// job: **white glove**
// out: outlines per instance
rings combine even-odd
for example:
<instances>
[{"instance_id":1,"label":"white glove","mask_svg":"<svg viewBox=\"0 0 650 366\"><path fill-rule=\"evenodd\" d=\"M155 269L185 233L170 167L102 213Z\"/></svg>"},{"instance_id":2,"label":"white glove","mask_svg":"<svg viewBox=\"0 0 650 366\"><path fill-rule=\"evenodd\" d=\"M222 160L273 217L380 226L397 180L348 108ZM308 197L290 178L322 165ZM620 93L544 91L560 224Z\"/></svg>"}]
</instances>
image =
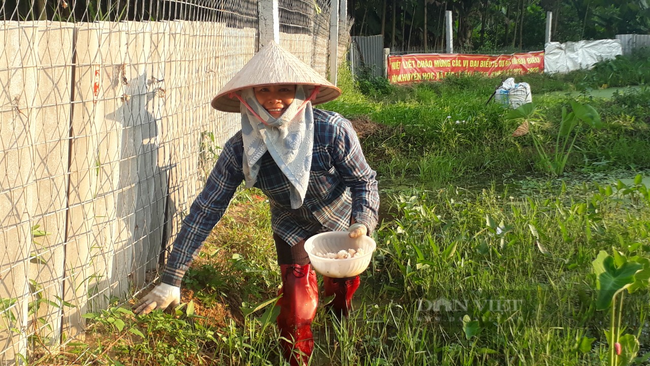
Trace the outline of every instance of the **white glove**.
<instances>
[{"instance_id":1,"label":"white glove","mask_svg":"<svg viewBox=\"0 0 650 366\"><path fill-rule=\"evenodd\" d=\"M349 234L350 238L358 238L366 235L368 231L367 227L363 224L359 223L356 223L351 225L348 229Z\"/></svg>"},{"instance_id":2,"label":"white glove","mask_svg":"<svg viewBox=\"0 0 650 366\"><path fill-rule=\"evenodd\" d=\"M161 283L139 301L134 312L135 313L141 315L145 315L156 309L166 309L169 305L175 306L180 303L180 287L175 286L164 283Z\"/></svg>"}]
</instances>

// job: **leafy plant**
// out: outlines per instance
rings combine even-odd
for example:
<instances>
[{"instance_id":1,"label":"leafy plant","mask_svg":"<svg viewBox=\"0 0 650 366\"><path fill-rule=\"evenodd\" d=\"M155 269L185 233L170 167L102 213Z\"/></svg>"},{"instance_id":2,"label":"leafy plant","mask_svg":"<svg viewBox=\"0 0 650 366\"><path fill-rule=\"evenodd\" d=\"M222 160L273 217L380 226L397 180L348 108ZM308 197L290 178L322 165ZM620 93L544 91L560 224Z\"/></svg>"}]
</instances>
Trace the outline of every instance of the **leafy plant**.
<instances>
[{"instance_id":1,"label":"leafy plant","mask_svg":"<svg viewBox=\"0 0 650 366\"><path fill-rule=\"evenodd\" d=\"M202 173L204 182L208 177L213 168L213 167L217 160L221 149L216 143L214 132L204 131L201 134L200 142L199 167Z\"/></svg>"},{"instance_id":2,"label":"leafy plant","mask_svg":"<svg viewBox=\"0 0 650 366\"><path fill-rule=\"evenodd\" d=\"M609 357L609 366L616 366L629 365L637 361L636 356L640 348L637 336L630 334L622 334L625 329L621 324L624 294L623 290L627 289L631 293L648 287L650 278L650 259L638 256L627 258L617 251L613 249L613 257L601 250L597 257L592 263L593 269L596 276L596 287L597 291L596 310L603 310L611 308L610 318L611 323L610 329L605 331L605 335L610 346Z\"/></svg>"},{"instance_id":3,"label":"leafy plant","mask_svg":"<svg viewBox=\"0 0 650 366\"><path fill-rule=\"evenodd\" d=\"M539 132L534 131L530 133L531 125L535 127L546 121L545 118L537 108L534 103L528 103L510 111L506 117L508 119L523 119L523 123L513 132L513 137L517 137L529 134L533 141L534 145L542 164L543 169L554 176L559 176L564 172L567 162L575 144L579 130L577 129L580 124L593 128L601 128L603 124L597 111L589 105L571 101L572 112L567 112L566 106L562 108L562 117L554 145L550 146L546 146L540 137Z\"/></svg>"},{"instance_id":4,"label":"leafy plant","mask_svg":"<svg viewBox=\"0 0 650 366\"><path fill-rule=\"evenodd\" d=\"M356 85L363 94L373 97L385 96L390 94L395 91L393 85L389 83L388 79L382 76L375 76L373 68L366 66L361 66L356 75Z\"/></svg>"},{"instance_id":5,"label":"leafy plant","mask_svg":"<svg viewBox=\"0 0 650 366\"><path fill-rule=\"evenodd\" d=\"M32 242L42 248L42 244L35 239L38 238L44 237L51 234L46 231L41 229L39 224L38 224L31 227ZM38 264L47 264L47 260L43 258L43 256L38 252L32 252L30 256L30 262Z\"/></svg>"},{"instance_id":6,"label":"leafy plant","mask_svg":"<svg viewBox=\"0 0 650 366\"><path fill-rule=\"evenodd\" d=\"M631 199L634 204L638 204L639 202L643 202L650 203L650 190L643 183L643 177L641 174L637 174L633 180L632 184L626 184L619 180L616 186L618 192L623 196L627 196Z\"/></svg>"},{"instance_id":7,"label":"leafy plant","mask_svg":"<svg viewBox=\"0 0 650 366\"><path fill-rule=\"evenodd\" d=\"M135 317L134 313L129 309L118 307L114 307L106 310L102 310L101 313L87 313L82 315L83 318L96 321L96 322L115 330L120 333L126 329L129 332L144 339L144 335L137 327L129 325L131 319Z\"/></svg>"},{"instance_id":8,"label":"leafy plant","mask_svg":"<svg viewBox=\"0 0 650 366\"><path fill-rule=\"evenodd\" d=\"M0 322L0 329L10 329L11 331L19 333L21 331L14 327L14 322L15 323L17 319L17 314L13 311L18 311L15 309L17 302L17 298L0 298L0 315L2 315L2 322Z\"/></svg>"}]
</instances>

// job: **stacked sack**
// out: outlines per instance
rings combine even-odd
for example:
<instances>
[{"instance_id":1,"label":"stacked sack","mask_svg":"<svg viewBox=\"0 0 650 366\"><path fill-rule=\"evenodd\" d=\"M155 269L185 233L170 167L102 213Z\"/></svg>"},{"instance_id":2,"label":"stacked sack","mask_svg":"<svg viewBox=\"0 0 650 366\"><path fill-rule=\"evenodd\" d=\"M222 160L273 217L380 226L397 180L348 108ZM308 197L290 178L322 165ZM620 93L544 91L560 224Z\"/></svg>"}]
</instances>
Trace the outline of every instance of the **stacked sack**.
<instances>
[{"instance_id":1,"label":"stacked sack","mask_svg":"<svg viewBox=\"0 0 650 366\"><path fill-rule=\"evenodd\" d=\"M531 103L532 101L532 93L529 84L525 82L515 83L514 78L508 78L496 89L494 97L496 102L502 104L503 106L515 109L524 104Z\"/></svg>"}]
</instances>

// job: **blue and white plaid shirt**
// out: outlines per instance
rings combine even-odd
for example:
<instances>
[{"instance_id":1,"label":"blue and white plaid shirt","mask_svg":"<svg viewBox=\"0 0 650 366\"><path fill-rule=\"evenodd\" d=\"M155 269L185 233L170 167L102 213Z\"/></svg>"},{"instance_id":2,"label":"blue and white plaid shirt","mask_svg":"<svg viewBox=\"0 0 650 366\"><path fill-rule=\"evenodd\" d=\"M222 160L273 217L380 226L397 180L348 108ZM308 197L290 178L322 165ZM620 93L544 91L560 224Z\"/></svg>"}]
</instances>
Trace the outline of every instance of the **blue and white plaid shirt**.
<instances>
[{"instance_id":1,"label":"blue and white plaid shirt","mask_svg":"<svg viewBox=\"0 0 650 366\"><path fill-rule=\"evenodd\" d=\"M312 162L308 188L302 207L291 210L290 199L290 183L278 167L268 152L261 158L261 167L254 186L262 190L269 199L273 232L292 245L318 232L347 230L352 218L356 222L365 224L371 234L378 222L379 196L375 172L367 164L355 131L349 121L335 112L313 109L315 130ZM245 178L242 169L243 141L240 131L226 143L221 154L202 191L194 201L175 242L162 278L163 283L180 286L182 278L210 232L225 212L236 190Z\"/></svg>"}]
</instances>

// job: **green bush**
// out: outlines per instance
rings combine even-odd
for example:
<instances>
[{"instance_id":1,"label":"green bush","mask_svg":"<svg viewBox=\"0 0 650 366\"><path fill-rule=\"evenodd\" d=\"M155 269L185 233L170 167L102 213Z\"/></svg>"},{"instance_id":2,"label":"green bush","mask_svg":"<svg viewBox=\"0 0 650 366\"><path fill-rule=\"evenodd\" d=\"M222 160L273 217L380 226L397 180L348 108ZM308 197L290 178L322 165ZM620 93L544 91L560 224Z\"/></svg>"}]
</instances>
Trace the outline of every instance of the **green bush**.
<instances>
[{"instance_id":1,"label":"green bush","mask_svg":"<svg viewBox=\"0 0 650 366\"><path fill-rule=\"evenodd\" d=\"M356 85L363 94L373 97L379 97L391 94L393 91L393 86L389 83L388 79L382 76L375 76L373 68L366 66L359 67L359 68L355 78Z\"/></svg>"}]
</instances>

